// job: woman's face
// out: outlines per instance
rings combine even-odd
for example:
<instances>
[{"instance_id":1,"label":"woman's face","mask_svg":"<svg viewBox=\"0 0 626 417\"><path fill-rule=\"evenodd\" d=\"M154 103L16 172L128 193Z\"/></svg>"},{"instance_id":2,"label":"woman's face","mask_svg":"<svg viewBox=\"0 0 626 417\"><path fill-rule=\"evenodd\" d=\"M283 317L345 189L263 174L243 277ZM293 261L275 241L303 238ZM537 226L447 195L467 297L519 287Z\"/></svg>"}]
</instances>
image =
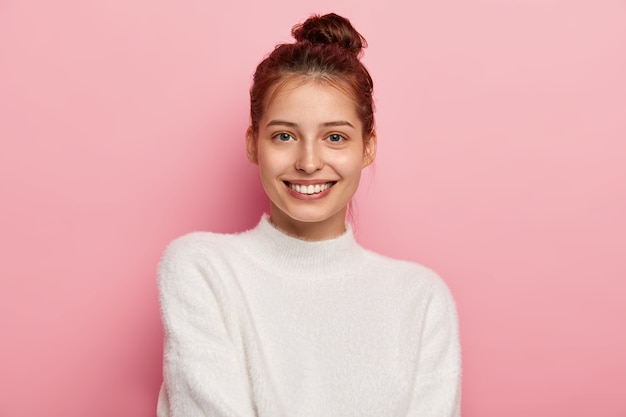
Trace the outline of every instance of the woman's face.
<instances>
[{"instance_id":1,"label":"woman's face","mask_svg":"<svg viewBox=\"0 0 626 417\"><path fill-rule=\"evenodd\" d=\"M288 233L312 240L320 240L337 236L345 231L345 220L347 205L357 190L362 169L374 160L376 141L374 133L368 138L363 137L362 124L357 114L355 105L348 96L335 87L321 82L293 80L285 84L271 99L259 124L258 134L255 138L250 128L247 134L248 159L258 164L262 184L271 202L270 219L276 226Z\"/></svg>"}]
</instances>

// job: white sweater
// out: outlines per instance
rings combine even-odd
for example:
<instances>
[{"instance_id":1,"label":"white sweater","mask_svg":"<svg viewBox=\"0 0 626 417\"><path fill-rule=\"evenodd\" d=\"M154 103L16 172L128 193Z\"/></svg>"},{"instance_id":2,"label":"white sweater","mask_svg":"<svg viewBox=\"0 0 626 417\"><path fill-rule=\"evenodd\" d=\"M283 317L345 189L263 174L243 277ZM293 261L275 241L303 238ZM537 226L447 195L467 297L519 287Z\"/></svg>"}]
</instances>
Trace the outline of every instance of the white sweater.
<instances>
[{"instance_id":1,"label":"white sweater","mask_svg":"<svg viewBox=\"0 0 626 417\"><path fill-rule=\"evenodd\" d=\"M275 229L264 215L255 229L231 236L198 231L174 240L166 250L159 267L159 286L162 316L165 330L164 381L159 397L158 412L159 417L437 417L455 417L460 415L460 353L455 306L447 287L435 273L417 264L390 259L366 250L357 244L350 229L338 238L314 242L291 237Z\"/></svg>"}]
</instances>

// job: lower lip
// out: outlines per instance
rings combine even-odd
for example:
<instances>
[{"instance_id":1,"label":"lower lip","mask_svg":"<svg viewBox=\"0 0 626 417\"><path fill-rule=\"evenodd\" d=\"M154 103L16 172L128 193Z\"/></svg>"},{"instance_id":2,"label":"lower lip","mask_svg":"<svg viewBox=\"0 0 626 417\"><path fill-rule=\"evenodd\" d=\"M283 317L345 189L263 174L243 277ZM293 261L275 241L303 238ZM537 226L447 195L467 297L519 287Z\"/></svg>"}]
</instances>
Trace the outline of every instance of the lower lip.
<instances>
[{"instance_id":1,"label":"lower lip","mask_svg":"<svg viewBox=\"0 0 626 417\"><path fill-rule=\"evenodd\" d=\"M291 188L286 184L284 184L287 189L288 192L294 197L301 200L315 200L320 199L324 197L329 194L330 190L333 188L334 184L330 187L327 189L318 193L310 194L303 194L296 191Z\"/></svg>"}]
</instances>

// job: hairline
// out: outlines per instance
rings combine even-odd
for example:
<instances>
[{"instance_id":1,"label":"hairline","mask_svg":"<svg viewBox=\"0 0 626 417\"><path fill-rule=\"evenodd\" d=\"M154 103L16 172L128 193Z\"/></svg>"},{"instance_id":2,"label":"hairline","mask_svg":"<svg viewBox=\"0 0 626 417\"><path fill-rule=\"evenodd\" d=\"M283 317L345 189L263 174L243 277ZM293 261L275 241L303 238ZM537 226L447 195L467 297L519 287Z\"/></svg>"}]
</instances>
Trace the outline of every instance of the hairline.
<instances>
[{"instance_id":1,"label":"hairline","mask_svg":"<svg viewBox=\"0 0 626 417\"><path fill-rule=\"evenodd\" d=\"M263 112L265 115L265 110L269 107L280 91L288 84L297 81L293 87L294 88L304 85L309 82L313 82L319 85L325 85L333 87L346 96L353 104L358 115L361 113L359 107L359 102L354 99L354 93L351 85L349 81L343 80L340 75L333 75L320 71L303 72L293 71L281 71L278 78L268 89L267 97L263 101ZM362 131L363 140L374 130L373 128L368 132L365 125L359 116L359 120L363 126ZM259 124L256 128L253 126L255 137L260 129L260 119Z\"/></svg>"}]
</instances>

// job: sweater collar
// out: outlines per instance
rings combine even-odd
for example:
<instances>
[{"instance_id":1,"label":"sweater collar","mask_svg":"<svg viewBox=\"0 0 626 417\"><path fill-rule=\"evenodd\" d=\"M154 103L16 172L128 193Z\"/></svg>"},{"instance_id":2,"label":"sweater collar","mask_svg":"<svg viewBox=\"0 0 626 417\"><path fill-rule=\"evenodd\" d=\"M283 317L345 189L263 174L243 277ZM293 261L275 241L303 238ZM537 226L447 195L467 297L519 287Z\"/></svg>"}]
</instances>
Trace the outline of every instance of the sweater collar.
<instances>
[{"instance_id":1,"label":"sweater collar","mask_svg":"<svg viewBox=\"0 0 626 417\"><path fill-rule=\"evenodd\" d=\"M253 229L247 232L252 256L258 259L270 270L277 274L311 278L334 277L350 275L360 269L364 250L359 246L354 237L352 229L348 224L344 233L334 238L318 241L309 241L289 235L272 225L267 215L263 215L257 226Z\"/></svg>"}]
</instances>

